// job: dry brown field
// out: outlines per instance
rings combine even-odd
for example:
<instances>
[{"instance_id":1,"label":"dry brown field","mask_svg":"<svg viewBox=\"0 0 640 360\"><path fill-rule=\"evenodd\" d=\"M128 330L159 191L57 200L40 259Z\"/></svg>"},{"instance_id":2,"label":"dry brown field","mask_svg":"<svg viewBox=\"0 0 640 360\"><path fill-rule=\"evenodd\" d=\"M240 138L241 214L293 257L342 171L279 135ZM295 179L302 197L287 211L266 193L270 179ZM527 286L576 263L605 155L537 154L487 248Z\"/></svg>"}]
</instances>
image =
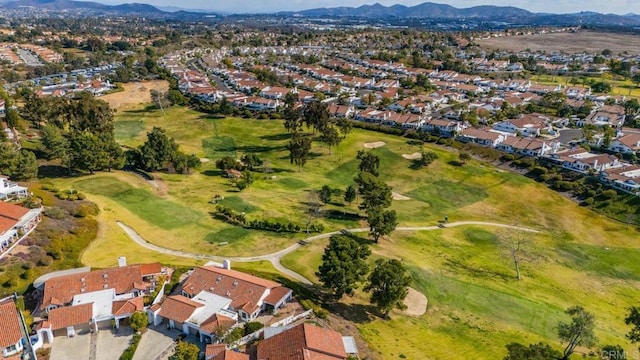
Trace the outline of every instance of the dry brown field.
<instances>
[{"instance_id":1,"label":"dry brown field","mask_svg":"<svg viewBox=\"0 0 640 360\"><path fill-rule=\"evenodd\" d=\"M155 80L153 81L136 82L121 84L125 91L123 91L112 93L101 97L101 99L107 101L112 109L120 109L141 104L151 103L151 99L150 90L167 91L169 85L167 81L163 80Z\"/></svg>"},{"instance_id":2,"label":"dry brown field","mask_svg":"<svg viewBox=\"0 0 640 360\"><path fill-rule=\"evenodd\" d=\"M510 51L518 51L529 49L532 51L545 51L549 52L562 51L570 53L582 52L593 53L598 53L605 49L609 49L615 54L621 53L627 51L631 53L640 51L640 36L636 35L582 31L574 33L567 32L512 36L507 36L496 38L485 39L476 41L483 47L490 49L498 49Z\"/></svg>"}]
</instances>

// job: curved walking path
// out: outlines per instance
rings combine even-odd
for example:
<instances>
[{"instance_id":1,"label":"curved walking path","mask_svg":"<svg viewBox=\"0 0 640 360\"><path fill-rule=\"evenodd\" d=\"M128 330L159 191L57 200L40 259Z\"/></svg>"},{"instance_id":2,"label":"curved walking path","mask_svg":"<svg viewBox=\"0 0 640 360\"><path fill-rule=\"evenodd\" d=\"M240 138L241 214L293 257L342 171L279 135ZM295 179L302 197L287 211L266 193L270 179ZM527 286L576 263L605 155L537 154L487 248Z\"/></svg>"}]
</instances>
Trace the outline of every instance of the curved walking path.
<instances>
[{"instance_id":1,"label":"curved walking path","mask_svg":"<svg viewBox=\"0 0 640 360\"><path fill-rule=\"evenodd\" d=\"M283 266L280 261L285 256L303 246L301 243L307 243L317 240L329 238L331 236L347 232L352 233L356 233L369 232L369 228L358 228L348 229L316 235L307 238L282 250L269 254L245 257L233 257L191 253L183 251L165 248L151 243L142 238L136 231L122 222L118 221L117 223L127 234L131 239L139 245L153 251L169 255L181 257L214 261L222 261L226 259L231 261L240 262L268 261L272 263L275 268L282 273L305 284L312 284L307 278ZM446 228L473 225L489 226L513 229L523 231L534 233L539 233L540 231L530 228L499 223L479 221L461 221L433 226L411 227L397 227L395 231L431 231Z\"/></svg>"}]
</instances>

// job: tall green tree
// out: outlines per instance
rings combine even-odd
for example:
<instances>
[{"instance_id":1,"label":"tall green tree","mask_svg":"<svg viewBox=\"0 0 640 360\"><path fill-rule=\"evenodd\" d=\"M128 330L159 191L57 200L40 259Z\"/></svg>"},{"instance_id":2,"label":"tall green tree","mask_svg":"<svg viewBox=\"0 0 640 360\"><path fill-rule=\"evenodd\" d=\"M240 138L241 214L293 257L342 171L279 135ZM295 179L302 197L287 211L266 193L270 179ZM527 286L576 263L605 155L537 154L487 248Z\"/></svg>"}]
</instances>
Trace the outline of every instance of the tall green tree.
<instances>
[{"instance_id":1,"label":"tall green tree","mask_svg":"<svg viewBox=\"0 0 640 360\"><path fill-rule=\"evenodd\" d=\"M302 167L306 164L311 148L311 138L307 136L303 136L297 132L291 139L287 147L290 153L290 162L297 165L300 171Z\"/></svg>"},{"instance_id":2,"label":"tall green tree","mask_svg":"<svg viewBox=\"0 0 640 360\"><path fill-rule=\"evenodd\" d=\"M344 294L352 295L354 290L364 278L370 269L366 261L371 253L370 249L364 244L360 244L351 237L343 235L335 235L330 238L329 244L325 249L322 259L322 263L319 268L316 274L324 287L331 290L333 295L337 299L341 298Z\"/></svg>"},{"instance_id":3,"label":"tall green tree","mask_svg":"<svg viewBox=\"0 0 640 360\"><path fill-rule=\"evenodd\" d=\"M174 354L169 357L169 360L198 360L199 358L200 351L197 345L189 343L183 341L179 341L176 346Z\"/></svg>"},{"instance_id":4,"label":"tall green tree","mask_svg":"<svg viewBox=\"0 0 640 360\"><path fill-rule=\"evenodd\" d=\"M148 171L154 171L162 168L166 168L168 163L173 160L178 150L178 146L175 142L175 140L167 135L165 130L159 127L154 127L151 132L147 133L147 141L140 147L141 159L141 167Z\"/></svg>"},{"instance_id":5,"label":"tall green tree","mask_svg":"<svg viewBox=\"0 0 640 360\"><path fill-rule=\"evenodd\" d=\"M344 197L344 201L351 205L352 202L356 200L357 194L356 188L352 185L348 185L345 190Z\"/></svg>"},{"instance_id":6,"label":"tall green tree","mask_svg":"<svg viewBox=\"0 0 640 360\"><path fill-rule=\"evenodd\" d=\"M395 210L383 210L380 208L374 208L369 210L367 216L367 220L369 224L370 229L369 234L373 238L375 243L378 243L380 237L390 235L396 228L398 224L397 217Z\"/></svg>"},{"instance_id":7,"label":"tall green tree","mask_svg":"<svg viewBox=\"0 0 640 360\"><path fill-rule=\"evenodd\" d=\"M320 138L321 141L328 146L331 153L331 149L336 146L339 145L342 140L342 138L339 133L337 129L333 126L329 125L323 129Z\"/></svg>"},{"instance_id":8,"label":"tall green tree","mask_svg":"<svg viewBox=\"0 0 640 360\"><path fill-rule=\"evenodd\" d=\"M640 343L640 306L633 306L628 309L628 313L625 319L625 324L632 326L631 330L629 332L626 336L633 343Z\"/></svg>"},{"instance_id":9,"label":"tall green tree","mask_svg":"<svg viewBox=\"0 0 640 360\"><path fill-rule=\"evenodd\" d=\"M358 192L360 195L362 202L360 206L361 209L368 211L375 208L386 208L390 206L392 201L392 192L390 187L369 172L360 172L354 180L358 186Z\"/></svg>"},{"instance_id":10,"label":"tall green tree","mask_svg":"<svg viewBox=\"0 0 640 360\"><path fill-rule=\"evenodd\" d=\"M41 134L41 142L45 149L44 150L45 155L48 160L61 159L67 155L68 151L68 142L58 127L52 124L47 124L42 127Z\"/></svg>"},{"instance_id":11,"label":"tall green tree","mask_svg":"<svg viewBox=\"0 0 640 360\"><path fill-rule=\"evenodd\" d=\"M324 185L319 192L319 198L322 203L326 205L327 204L331 202L332 192L332 190L330 186L326 185Z\"/></svg>"},{"instance_id":12,"label":"tall green tree","mask_svg":"<svg viewBox=\"0 0 640 360\"><path fill-rule=\"evenodd\" d=\"M303 109L303 113L302 117L307 127L312 128L314 134L318 132L322 132L330 123L330 114L328 110L328 105L320 101L313 101L306 104Z\"/></svg>"},{"instance_id":13,"label":"tall green tree","mask_svg":"<svg viewBox=\"0 0 640 360\"><path fill-rule=\"evenodd\" d=\"M376 305L383 314L385 318L388 318L389 314L394 308L401 309L407 308L403 302L407 295L411 279L403 265L399 260L393 259L378 259L375 263L375 267L369 276L368 283L364 290L371 293L370 300L372 304Z\"/></svg>"},{"instance_id":14,"label":"tall green tree","mask_svg":"<svg viewBox=\"0 0 640 360\"><path fill-rule=\"evenodd\" d=\"M561 353L547 344L541 342L536 344L530 344L528 347L524 345L515 342L509 344L506 346L508 353L504 360L544 360L559 359L562 355Z\"/></svg>"},{"instance_id":15,"label":"tall green tree","mask_svg":"<svg viewBox=\"0 0 640 360\"><path fill-rule=\"evenodd\" d=\"M366 152L363 150L359 150L357 154L357 159L360 160L359 167L360 172L366 172L371 174L374 176L379 176L379 172L380 158L374 154L370 152Z\"/></svg>"},{"instance_id":16,"label":"tall green tree","mask_svg":"<svg viewBox=\"0 0 640 360\"><path fill-rule=\"evenodd\" d=\"M594 333L595 321L595 316L580 306L574 306L568 309L564 312L571 317L571 322L561 322L558 326L558 334L561 341L567 344L563 352L561 359L564 360L568 360L575 351L575 348L579 346L584 346L589 348L595 345L597 341Z\"/></svg>"},{"instance_id":17,"label":"tall green tree","mask_svg":"<svg viewBox=\"0 0 640 360\"><path fill-rule=\"evenodd\" d=\"M0 174L4 174L13 180L28 180L37 177L38 167L35 155L31 151L25 150L16 150L11 144L5 143L0 143Z\"/></svg>"}]
</instances>

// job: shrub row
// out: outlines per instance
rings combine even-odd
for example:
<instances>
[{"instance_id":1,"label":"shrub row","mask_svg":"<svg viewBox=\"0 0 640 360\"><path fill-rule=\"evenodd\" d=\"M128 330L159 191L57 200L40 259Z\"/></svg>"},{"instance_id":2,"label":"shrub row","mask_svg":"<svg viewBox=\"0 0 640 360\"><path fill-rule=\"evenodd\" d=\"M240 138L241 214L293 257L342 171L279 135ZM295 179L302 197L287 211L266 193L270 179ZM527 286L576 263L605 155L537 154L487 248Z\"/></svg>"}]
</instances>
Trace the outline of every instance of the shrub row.
<instances>
[{"instance_id":1,"label":"shrub row","mask_svg":"<svg viewBox=\"0 0 640 360\"><path fill-rule=\"evenodd\" d=\"M216 207L216 215L229 223L242 226L249 229L270 231L275 232L279 232L300 233L303 229L301 226L292 222L283 222L275 220L263 219L259 219L247 220L244 214L238 213L231 209L224 206L219 203ZM310 224L308 228L309 232L317 233L324 231L324 226L321 224Z\"/></svg>"},{"instance_id":2,"label":"shrub row","mask_svg":"<svg viewBox=\"0 0 640 360\"><path fill-rule=\"evenodd\" d=\"M132 360L141 338L141 335L137 334L134 334L130 345L125 350L121 356L120 356L119 360Z\"/></svg>"}]
</instances>

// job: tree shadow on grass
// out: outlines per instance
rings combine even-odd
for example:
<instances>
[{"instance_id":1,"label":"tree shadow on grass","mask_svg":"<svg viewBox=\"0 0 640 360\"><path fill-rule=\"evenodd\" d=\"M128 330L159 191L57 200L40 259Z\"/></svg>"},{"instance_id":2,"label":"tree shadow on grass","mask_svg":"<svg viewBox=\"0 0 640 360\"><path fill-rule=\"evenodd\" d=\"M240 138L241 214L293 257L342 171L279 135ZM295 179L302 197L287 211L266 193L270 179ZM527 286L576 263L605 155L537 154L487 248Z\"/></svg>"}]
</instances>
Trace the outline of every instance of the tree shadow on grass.
<instances>
[{"instance_id":1,"label":"tree shadow on grass","mask_svg":"<svg viewBox=\"0 0 640 360\"><path fill-rule=\"evenodd\" d=\"M364 219L362 216L356 213L346 212L341 211L337 210L329 210L324 212L326 218L336 220L357 221Z\"/></svg>"},{"instance_id":2,"label":"tree shadow on grass","mask_svg":"<svg viewBox=\"0 0 640 360\"><path fill-rule=\"evenodd\" d=\"M465 272L469 275L476 277L483 278L488 278L499 279L503 281L510 281L514 280L514 276L509 275L499 272L473 267L463 263L464 262L449 259L444 262L448 266Z\"/></svg>"},{"instance_id":3,"label":"tree shadow on grass","mask_svg":"<svg viewBox=\"0 0 640 360\"><path fill-rule=\"evenodd\" d=\"M141 109L129 110L122 111L124 112L122 113L129 114L138 114L147 113L154 110L159 110L157 109L159 108L154 105L148 105Z\"/></svg>"},{"instance_id":4,"label":"tree shadow on grass","mask_svg":"<svg viewBox=\"0 0 640 360\"><path fill-rule=\"evenodd\" d=\"M222 176L226 173L222 170L205 170L200 173L206 176Z\"/></svg>"},{"instance_id":5,"label":"tree shadow on grass","mask_svg":"<svg viewBox=\"0 0 640 360\"><path fill-rule=\"evenodd\" d=\"M56 178L73 177L73 174L69 174L68 168L58 165L42 165L38 167L38 179L47 178Z\"/></svg>"},{"instance_id":6,"label":"tree shadow on grass","mask_svg":"<svg viewBox=\"0 0 640 360\"><path fill-rule=\"evenodd\" d=\"M287 140L291 138L291 134L287 133L283 133L279 134L265 135L258 137L263 140L276 141Z\"/></svg>"},{"instance_id":7,"label":"tree shadow on grass","mask_svg":"<svg viewBox=\"0 0 640 360\"><path fill-rule=\"evenodd\" d=\"M285 150L285 146L284 145L272 146L250 145L245 145L247 146L235 146L232 151L235 151L247 153L260 153Z\"/></svg>"},{"instance_id":8,"label":"tree shadow on grass","mask_svg":"<svg viewBox=\"0 0 640 360\"><path fill-rule=\"evenodd\" d=\"M325 307L331 312L340 316L346 320L359 324L369 323L377 317L381 317L381 315L373 305L365 304L347 304L339 302L325 304Z\"/></svg>"},{"instance_id":9,"label":"tree shadow on grass","mask_svg":"<svg viewBox=\"0 0 640 360\"><path fill-rule=\"evenodd\" d=\"M451 160L446 163L452 166L455 166L460 167L464 165L463 163L457 160Z\"/></svg>"}]
</instances>

